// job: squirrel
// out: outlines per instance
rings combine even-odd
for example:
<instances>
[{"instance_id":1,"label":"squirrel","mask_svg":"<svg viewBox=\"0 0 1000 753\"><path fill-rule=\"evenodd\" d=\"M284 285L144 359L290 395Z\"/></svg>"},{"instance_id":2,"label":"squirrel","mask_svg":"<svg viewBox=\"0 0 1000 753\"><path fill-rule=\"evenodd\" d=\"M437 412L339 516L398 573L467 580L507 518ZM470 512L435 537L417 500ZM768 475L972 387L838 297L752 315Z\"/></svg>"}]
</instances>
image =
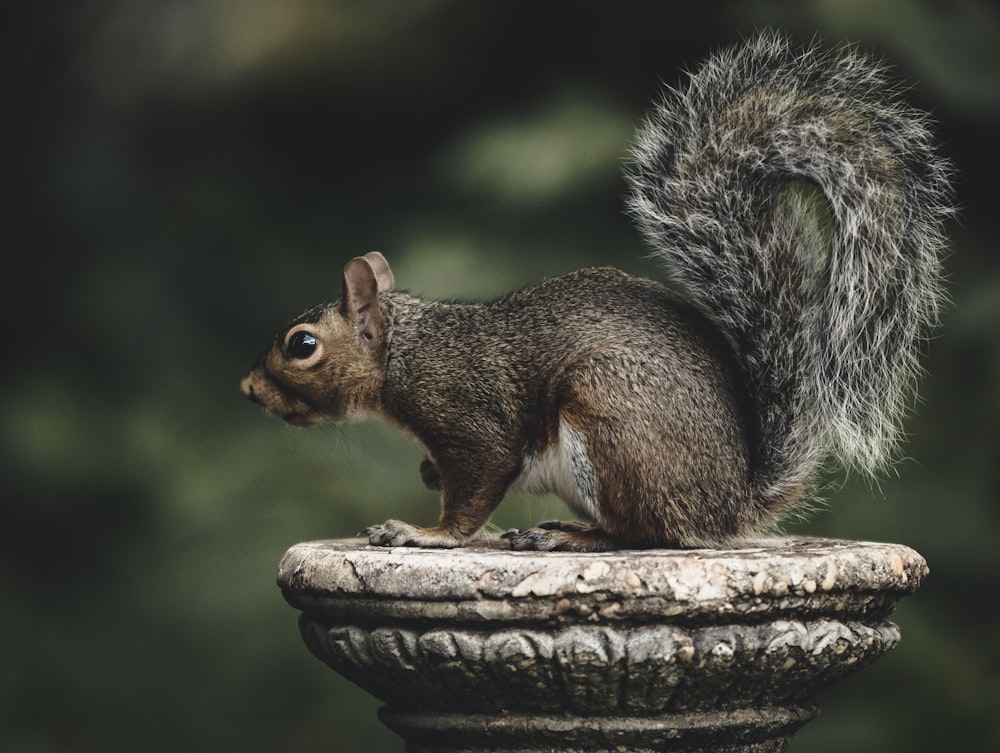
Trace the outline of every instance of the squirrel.
<instances>
[{"instance_id":1,"label":"squirrel","mask_svg":"<svg viewBox=\"0 0 1000 753\"><path fill-rule=\"evenodd\" d=\"M640 127L626 172L628 210L664 267L667 285L604 267L562 275L487 303L431 302L395 290L391 266L377 251L354 258L345 265L341 299L308 309L280 332L240 385L243 394L294 426L375 416L404 430L427 450L419 471L426 486L441 491L441 519L431 528L391 520L363 531L373 546L458 547L474 539L508 491L553 492L588 523L547 523L502 535L514 550L602 551L625 547L720 547L747 541L815 498L816 479L831 454L847 467L875 476L892 461L920 369L919 352L943 305L942 264L945 220L951 215L950 163L937 152L927 115L904 103L885 66L852 47L797 46L781 34L766 31L737 46L714 53L677 88L668 88Z\"/></svg>"}]
</instances>

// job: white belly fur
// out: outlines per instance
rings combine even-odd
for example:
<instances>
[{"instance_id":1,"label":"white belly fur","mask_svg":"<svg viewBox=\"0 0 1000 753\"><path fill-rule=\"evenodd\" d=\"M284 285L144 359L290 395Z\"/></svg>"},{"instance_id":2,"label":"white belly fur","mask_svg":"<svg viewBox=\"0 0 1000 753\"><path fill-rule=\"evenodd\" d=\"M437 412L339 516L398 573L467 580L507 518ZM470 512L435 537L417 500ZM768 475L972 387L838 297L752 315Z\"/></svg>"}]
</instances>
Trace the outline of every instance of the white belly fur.
<instances>
[{"instance_id":1,"label":"white belly fur","mask_svg":"<svg viewBox=\"0 0 1000 753\"><path fill-rule=\"evenodd\" d=\"M562 418L559 427L558 441L540 455L530 455L525 457L523 470L510 487L512 491L531 493L553 493L560 497L575 513L597 524L601 524L596 498L596 479L583 435Z\"/></svg>"}]
</instances>

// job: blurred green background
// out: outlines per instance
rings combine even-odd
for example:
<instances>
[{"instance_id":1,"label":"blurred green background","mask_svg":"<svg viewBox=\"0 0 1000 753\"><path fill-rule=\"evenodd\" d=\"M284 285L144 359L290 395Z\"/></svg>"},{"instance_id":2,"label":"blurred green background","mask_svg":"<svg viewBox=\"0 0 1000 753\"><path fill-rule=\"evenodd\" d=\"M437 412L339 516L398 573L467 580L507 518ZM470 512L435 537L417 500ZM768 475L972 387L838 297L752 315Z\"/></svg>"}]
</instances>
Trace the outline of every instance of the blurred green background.
<instances>
[{"instance_id":1,"label":"blurred green background","mask_svg":"<svg viewBox=\"0 0 1000 753\"><path fill-rule=\"evenodd\" d=\"M66 751L400 751L403 747L375 718L377 703L306 654L292 612L273 583L284 549L300 540L348 536L389 516L431 523L438 501L418 480L419 450L380 426L345 426L299 431L267 418L238 394L237 382L277 328L306 306L338 295L340 269L349 256L379 248L392 260L399 286L429 297L485 297L576 267L605 262L655 276L623 211L621 168L634 127L662 82L673 83L709 49L770 25L803 39L856 40L896 64L916 104L934 110L947 150L958 167L962 219L951 227L955 253L947 262L954 305L929 350L928 371L903 464L877 486L833 476L829 505L792 531L906 543L927 556L933 575L896 613L904 638L897 652L823 695L823 714L795 738L791 751L1000 751L1000 271L996 185L1000 115L1000 12L987 0L941 3L894 0L701 2L200 1L8 3L0 13L3 62L4 267L0 277L4 337L0 420L3 521L0 525L0 750L22 753ZM495 516L500 528L567 514L553 501L513 498Z\"/></svg>"}]
</instances>

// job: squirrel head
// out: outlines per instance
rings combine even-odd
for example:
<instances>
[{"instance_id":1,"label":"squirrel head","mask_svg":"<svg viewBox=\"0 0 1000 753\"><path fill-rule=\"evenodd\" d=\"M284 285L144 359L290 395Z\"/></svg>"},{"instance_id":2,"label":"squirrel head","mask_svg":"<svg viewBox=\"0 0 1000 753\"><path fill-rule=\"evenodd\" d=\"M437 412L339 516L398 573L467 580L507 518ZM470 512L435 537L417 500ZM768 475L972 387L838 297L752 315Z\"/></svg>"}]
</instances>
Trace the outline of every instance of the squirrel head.
<instances>
[{"instance_id":1,"label":"squirrel head","mask_svg":"<svg viewBox=\"0 0 1000 753\"><path fill-rule=\"evenodd\" d=\"M385 258L377 251L349 261L344 270L341 299L306 310L276 336L270 349L261 355L240 386L244 395L291 424L306 426L328 420L337 420L365 410L377 410L389 327L385 306L378 295L393 288L393 275Z\"/></svg>"}]
</instances>

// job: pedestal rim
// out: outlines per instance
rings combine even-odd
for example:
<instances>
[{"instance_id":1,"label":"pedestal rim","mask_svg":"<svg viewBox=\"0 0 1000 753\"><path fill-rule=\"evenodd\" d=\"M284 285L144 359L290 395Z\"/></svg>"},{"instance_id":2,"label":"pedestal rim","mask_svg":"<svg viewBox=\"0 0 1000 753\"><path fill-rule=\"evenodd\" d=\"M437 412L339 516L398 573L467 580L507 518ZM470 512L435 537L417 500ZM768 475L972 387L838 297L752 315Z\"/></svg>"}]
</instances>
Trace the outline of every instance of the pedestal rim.
<instances>
[{"instance_id":1,"label":"pedestal rim","mask_svg":"<svg viewBox=\"0 0 1000 753\"><path fill-rule=\"evenodd\" d=\"M457 623L589 622L602 621L716 622L773 620L789 614L800 620L821 617L883 619L891 613L899 599L915 591L929 570L922 556L901 544L800 537L771 537L741 548L676 550L626 550L604 553L518 552L500 549L496 542L450 550L370 547L363 539L316 540L293 545L282 559L277 580L288 603L302 611L347 620L446 620Z\"/></svg>"}]
</instances>

